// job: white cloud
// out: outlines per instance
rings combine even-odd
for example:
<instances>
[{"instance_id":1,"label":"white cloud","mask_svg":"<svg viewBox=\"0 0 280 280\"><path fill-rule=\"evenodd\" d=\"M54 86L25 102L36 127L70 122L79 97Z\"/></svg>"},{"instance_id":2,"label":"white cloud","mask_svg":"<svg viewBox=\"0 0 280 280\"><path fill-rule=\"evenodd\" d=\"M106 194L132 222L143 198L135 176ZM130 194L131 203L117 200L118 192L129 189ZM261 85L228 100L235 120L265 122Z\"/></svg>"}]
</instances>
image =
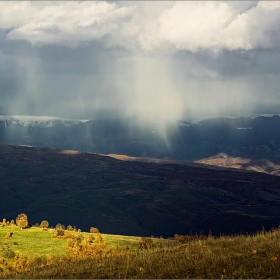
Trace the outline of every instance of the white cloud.
<instances>
[{"instance_id":1,"label":"white cloud","mask_svg":"<svg viewBox=\"0 0 280 280\"><path fill-rule=\"evenodd\" d=\"M84 42L102 38L104 35L112 33L118 29L119 22L125 20L133 11L133 7L119 7L114 3L102 2L44 2L39 5L34 2L0 2L0 29L11 29L7 36L11 40L25 40L29 42L33 45L58 44L74 47Z\"/></svg>"},{"instance_id":2,"label":"white cloud","mask_svg":"<svg viewBox=\"0 0 280 280\"><path fill-rule=\"evenodd\" d=\"M147 23L139 37L139 42L143 49L150 50L156 48L160 48L168 43L171 46L179 50L188 50L194 52L204 49L205 50L219 51L223 49L234 50L241 49L245 50L257 48L267 48L280 46L279 36L280 34L280 2L260 2L256 5L251 4L248 6L236 5L236 3L201 1L192 2L190 1L178 1L170 8L165 10L155 19Z\"/></svg>"},{"instance_id":3,"label":"white cloud","mask_svg":"<svg viewBox=\"0 0 280 280\"><path fill-rule=\"evenodd\" d=\"M43 2L10 2L0 2L0 28L8 31L7 38L11 40L24 40L29 42L34 46L50 44L58 44L70 47L76 47L81 44L94 40L101 40L109 46L121 45L129 49L156 50L164 50L169 49L196 52L202 50L210 50L216 52L224 49L231 50L247 50L257 48L271 48L280 46L280 1L257 2L253 1L212 1L162 1L157 2L149 1L119 1L115 3L103 1L97 2L59 2L55 1Z\"/></svg>"}]
</instances>

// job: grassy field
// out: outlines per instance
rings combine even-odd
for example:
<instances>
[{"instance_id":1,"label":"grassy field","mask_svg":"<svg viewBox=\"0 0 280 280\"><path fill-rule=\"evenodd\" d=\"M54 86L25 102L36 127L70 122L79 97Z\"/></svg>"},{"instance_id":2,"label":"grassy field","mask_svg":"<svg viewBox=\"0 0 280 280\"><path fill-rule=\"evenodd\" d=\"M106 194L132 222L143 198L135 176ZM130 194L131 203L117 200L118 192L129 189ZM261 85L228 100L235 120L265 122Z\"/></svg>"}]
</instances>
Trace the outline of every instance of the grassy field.
<instances>
[{"instance_id":1,"label":"grassy field","mask_svg":"<svg viewBox=\"0 0 280 280\"><path fill-rule=\"evenodd\" d=\"M67 239L52 238L51 236L55 229L50 229L44 230L38 227L32 227L25 229L21 229L16 226L7 226L3 227L0 227L0 249L5 243L17 253L23 254L27 256L41 255L54 256L63 256L67 254ZM102 234L102 237L108 249L118 246L121 248L125 248L127 245L131 249L138 249L138 244L141 240L141 237L131 236L118 235L106 234ZM155 245L158 246L175 243L171 240L169 240L156 238L152 238ZM13 234L12 239L6 239L4 238L8 230L12 230ZM91 233L88 232L82 232L83 236L86 237ZM78 232L70 232L73 234L78 235ZM17 245L13 245L16 241Z\"/></svg>"},{"instance_id":2,"label":"grassy field","mask_svg":"<svg viewBox=\"0 0 280 280\"><path fill-rule=\"evenodd\" d=\"M5 227L0 229L0 249L7 244L17 255L13 258L5 258L0 256L0 278L58 278L62 279L69 278L100 278L122 279L151 278L182 278L211 278L220 279L224 278L247 279L275 279L280 278L280 229L260 232L254 235L241 235L216 237L210 236L179 236L179 240L153 239L154 246L150 249L141 250L138 245L141 237L123 236L101 234L107 247L99 254L88 256L75 256L67 251L67 239L51 238L52 230L45 231L40 228L21 229L17 227ZM16 266L20 259L19 254L26 256L26 263L20 267ZM10 240L4 238L8 229L12 230L14 234ZM84 238L90 234L82 232ZM124 248L130 246L129 250ZM19 245L14 245L15 241Z\"/></svg>"}]
</instances>

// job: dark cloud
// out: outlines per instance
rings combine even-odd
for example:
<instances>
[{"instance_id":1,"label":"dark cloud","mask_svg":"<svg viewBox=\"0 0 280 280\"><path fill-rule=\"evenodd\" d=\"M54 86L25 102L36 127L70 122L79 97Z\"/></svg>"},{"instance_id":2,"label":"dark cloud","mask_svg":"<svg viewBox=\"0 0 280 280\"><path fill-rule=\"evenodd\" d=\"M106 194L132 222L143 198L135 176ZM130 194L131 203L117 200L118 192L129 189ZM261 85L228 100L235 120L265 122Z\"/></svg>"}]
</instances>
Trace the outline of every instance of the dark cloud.
<instances>
[{"instance_id":1,"label":"dark cloud","mask_svg":"<svg viewBox=\"0 0 280 280\"><path fill-rule=\"evenodd\" d=\"M103 118L132 115L150 119L155 118L164 119L191 118L222 115L245 115L259 113L280 113L279 86L280 64L279 29L276 25L280 8L277 3L240 2L210 3L180 2L122 2L118 3L108 2L99 5L86 3L80 6L75 4L67 5L67 2L51 3L1 3L2 11L7 10L11 17L3 16L0 21L0 114L48 115L72 118ZM193 29L189 28L189 20L183 11L188 11L188 16L196 15ZM208 12L217 9L217 21L212 22ZM26 14L18 17L12 11L26 11ZM66 22L59 15L59 11L65 16L68 10L69 16ZM185 29L179 29L178 18L184 22ZM48 11L58 11L50 18ZM73 7L82 9L76 14ZM35 11L39 12L35 17L30 17ZM49 7L45 11L41 11L43 6ZM261 27L256 23L263 19ZM34 37L33 32L39 33ZM86 15L81 22L82 15ZM88 11L92 13L90 18ZM244 36L247 31L248 37Z\"/></svg>"}]
</instances>

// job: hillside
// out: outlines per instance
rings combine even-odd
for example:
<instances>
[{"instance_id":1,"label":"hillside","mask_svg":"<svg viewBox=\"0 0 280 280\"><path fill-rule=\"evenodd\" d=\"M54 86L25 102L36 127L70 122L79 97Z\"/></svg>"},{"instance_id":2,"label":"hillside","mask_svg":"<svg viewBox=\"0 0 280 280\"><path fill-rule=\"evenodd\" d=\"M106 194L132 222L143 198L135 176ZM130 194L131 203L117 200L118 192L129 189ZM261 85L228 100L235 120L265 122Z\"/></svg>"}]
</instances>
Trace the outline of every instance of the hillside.
<instances>
[{"instance_id":1,"label":"hillside","mask_svg":"<svg viewBox=\"0 0 280 280\"><path fill-rule=\"evenodd\" d=\"M75 225L86 232L92 226L99 228L104 233L120 234L142 236L140 235L173 236L176 232L181 234L200 232L217 234L224 233L253 232L263 227L268 228L279 225L280 205L280 178L275 176L255 172L224 169L215 167L210 169L202 165L161 164L157 163L123 161L102 155L58 149L5 145L0 145L0 188L1 194L0 215L10 220L15 218L19 213L23 212L27 214L31 223L47 219L53 227L60 222Z\"/></svg>"},{"instance_id":2,"label":"hillside","mask_svg":"<svg viewBox=\"0 0 280 280\"><path fill-rule=\"evenodd\" d=\"M264 159L254 159L238 157L231 157L223 153L219 153L219 154L208 158L204 158L197 161L195 162L214 166L224 167L231 168L242 169L265 173L278 176L280 175L280 165Z\"/></svg>"},{"instance_id":3,"label":"hillside","mask_svg":"<svg viewBox=\"0 0 280 280\"><path fill-rule=\"evenodd\" d=\"M0 228L0 245L2 249L0 256L0 279L7 279L279 279L280 265L279 261L280 253L279 243L280 239L280 228L269 231L262 231L254 235L220 236L220 237L196 235L174 236L174 240L158 238L147 238L152 246L142 249L138 246L140 238L131 236L93 235L83 232L82 233L65 231L68 237L53 237L54 229L44 230L40 228L29 228L22 230L14 226L6 227L14 233L10 239L4 239L7 229Z\"/></svg>"}]
</instances>

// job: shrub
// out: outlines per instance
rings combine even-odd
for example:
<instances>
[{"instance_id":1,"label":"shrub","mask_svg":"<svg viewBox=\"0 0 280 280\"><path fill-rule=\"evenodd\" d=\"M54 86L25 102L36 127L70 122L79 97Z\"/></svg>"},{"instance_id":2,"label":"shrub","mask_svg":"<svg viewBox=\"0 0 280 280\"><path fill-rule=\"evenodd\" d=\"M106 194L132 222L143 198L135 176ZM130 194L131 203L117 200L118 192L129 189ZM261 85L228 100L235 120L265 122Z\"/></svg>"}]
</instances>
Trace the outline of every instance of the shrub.
<instances>
[{"instance_id":1,"label":"shrub","mask_svg":"<svg viewBox=\"0 0 280 280\"><path fill-rule=\"evenodd\" d=\"M99 232L98 228L92 227L90 229L90 233L99 233Z\"/></svg>"},{"instance_id":2,"label":"shrub","mask_svg":"<svg viewBox=\"0 0 280 280\"><path fill-rule=\"evenodd\" d=\"M68 225L67 228L68 231L73 231L75 229L70 225Z\"/></svg>"},{"instance_id":3,"label":"shrub","mask_svg":"<svg viewBox=\"0 0 280 280\"><path fill-rule=\"evenodd\" d=\"M55 228L57 230L65 230L65 226L59 223L58 223Z\"/></svg>"},{"instance_id":4,"label":"shrub","mask_svg":"<svg viewBox=\"0 0 280 280\"><path fill-rule=\"evenodd\" d=\"M67 237L63 234L65 234L64 230L60 229L56 230L52 235L53 238L61 237L59 238L63 237L61 238L65 238Z\"/></svg>"},{"instance_id":5,"label":"shrub","mask_svg":"<svg viewBox=\"0 0 280 280\"><path fill-rule=\"evenodd\" d=\"M16 254L15 253L8 245L4 244L2 247L2 256L5 258L14 258Z\"/></svg>"},{"instance_id":6,"label":"shrub","mask_svg":"<svg viewBox=\"0 0 280 280\"><path fill-rule=\"evenodd\" d=\"M65 238L74 239L76 238L76 235L72 233L68 232L64 232L64 236Z\"/></svg>"},{"instance_id":7,"label":"shrub","mask_svg":"<svg viewBox=\"0 0 280 280\"><path fill-rule=\"evenodd\" d=\"M63 229L59 229L55 232L57 232L57 236L64 236L64 230Z\"/></svg>"},{"instance_id":8,"label":"shrub","mask_svg":"<svg viewBox=\"0 0 280 280\"><path fill-rule=\"evenodd\" d=\"M45 228L43 229L47 229L49 225L48 221L47 220L43 220L40 225L40 227Z\"/></svg>"},{"instance_id":9,"label":"shrub","mask_svg":"<svg viewBox=\"0 0 280 280\"><path fill-rule=\"evenodd\" d=\"M143 237L142 238L142 239L139 243L139 249L151 249L153 246L153 240L151 238Z\"/></svg>"},{"instance_id":10,"label":"shrub","mask_svg":"<svg viewBox=\"0 0 280 280\"><path fill-rule=\"evenodd\" d=\"M22 229L27 227L28 225L27 215L23 213L21 214L19 214L16 219L16 224Z\"/></svg>"},{"instance_id":11,"label":"shrub","mask_svg":"<svg viewBox=\"0 0 280 280\"><path fill-rule=\"evenodd\" d=\"M94 235L93 234L89 234L87 238L89 243L92 243L95 239Z\"/></svg>"},{"instance_id":12,"label":"shrub","mask_svg":"<svg viewBox=\"0 0 280 280\"><path fill-rule=\"evenodd\" d=\"M94 241L94 237L90 235L86 238L84 238L82 234L79 234L76 239L72 240L68 240L68 249L69 253L78 256L94 256L101 255L106 245L103 241L101 234L97 240L97 237Z\"/></svg>"},{"instance_id":13,"label":"shrub","mask_svg":"<svg viewBox=\"0 0 280 280\"><path fill-rule=\"evenodd\" d=\"M8 230L6 235L5 238L6 239L11 239L11 238L13 234L14 233L10 230Z\"/></svg>"}]
</instances>

